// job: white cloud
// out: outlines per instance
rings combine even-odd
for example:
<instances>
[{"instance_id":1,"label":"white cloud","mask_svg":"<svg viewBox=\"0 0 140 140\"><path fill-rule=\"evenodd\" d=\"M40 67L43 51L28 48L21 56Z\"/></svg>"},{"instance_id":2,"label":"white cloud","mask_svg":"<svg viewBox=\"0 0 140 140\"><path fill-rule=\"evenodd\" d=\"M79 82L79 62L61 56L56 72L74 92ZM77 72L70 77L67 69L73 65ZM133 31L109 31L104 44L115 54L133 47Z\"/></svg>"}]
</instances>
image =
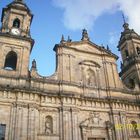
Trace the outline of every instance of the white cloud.
<instances>
[{"instance_id":1,"label":"white cloud","mask_svg":"<svg viewBox=\"0 0 140 140\"><path fill-rule=\"evenodd\" d=\"M113 10L114 2L109 0L53 0L54 4L59 7L63 9L64 9L64 23L66 27L73 30L85 28L86 27L87 29L91 29L94 24L94 22L96 19L98 17L104 12Z\"/></svg>"},{"instance_id":2,"label":"white cloud","mask_svg":"<svg viewBox=\"0 0 140 140\"><path fill-rule=\"evenodd\" d=\"M109 37L109 44L112 46L116 46L116 44L117 44L119 40L118 41L119 38L117 37L121 34L118 32L110 32L109 35L110 39Z\"/></svg>"},{"instance_id":3,"label":"white cloud","mask_svg":"<svg viewBox=\"0 0 140 140\"><path fill-rule=\"evenodd\" d=\"M119 0L120 4L120 8L128 18L128 21L131 27L132 28L134 28L139 34L140 32L140 13L139 15L140 11L140 0L129 0L125 1L123 0Z\"/></svg>"},{"instance_id":4,"label":"white cloud","mask_svg":"<svg viewBox=\"0 0 140 140\"><path fill-rule=\"evenodd\" d=\"M114 12L118 10L122 10L127 17L131 27L132 27L140 33L140 7L140 0L52 0L55 5L63 9L64 11L64 18L63 16L64 25L68 28L72 30L75 30L84 28L91 29L93 26L96 19L100 16L106 12L110 13Z\"/></svg>"}]
</instances>

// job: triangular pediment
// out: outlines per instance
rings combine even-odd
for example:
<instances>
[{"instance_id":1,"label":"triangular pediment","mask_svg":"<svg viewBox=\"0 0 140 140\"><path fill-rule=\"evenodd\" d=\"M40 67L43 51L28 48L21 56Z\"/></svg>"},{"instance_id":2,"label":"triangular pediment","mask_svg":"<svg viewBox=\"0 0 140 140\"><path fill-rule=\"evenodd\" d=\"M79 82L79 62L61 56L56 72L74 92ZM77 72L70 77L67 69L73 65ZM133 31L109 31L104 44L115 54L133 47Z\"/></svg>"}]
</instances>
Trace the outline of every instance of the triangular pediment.
<instances>
[{"instance_id":1,"label":"triangular pediment","mask_svg":"<svg viewBox=\"0 0 140 140\"><path fill-rule=\"evenodd\" d=\"M101 67L97 62L89 60L85 60L79 63L81 65L91 66L100 68Z\"/></svg>"},{"instance_id":2,"label":"triangular pediment","mask_svg":"<svg viewBox=\"0 0 140 140\"><path fill-rule=\"evenodd\" d=\"M118 56L111 52L112 51L108 49L110 48L106 49L105 47L99 46L95 44L90 41L76 41L72 42L66 42L58 44L55 45L54 50L55 52L58 48L62 48L60 47L67 49L72 49L78 52L81 52L89 54L104 56L112 57L116 59L118 59Z\"/></svg>"},{"instance_id":3,"label":"triangular pediment","mask_svg":"<svg viewBox=\"0 0 140 140\"><path fill-rule=\"evenodd\" d=\"M95 54L99 55L97 54L102 55L102 54L105 55L115 57L117 60L118 56L114 54L109 50L108 50L103 47L97 45L89 41L84 41L86 42L82 41L79 41L81 42L73 42L68 46L71 48L75 49L75 50L87 53L91 53Z\"/></svg>"}]
</instances>

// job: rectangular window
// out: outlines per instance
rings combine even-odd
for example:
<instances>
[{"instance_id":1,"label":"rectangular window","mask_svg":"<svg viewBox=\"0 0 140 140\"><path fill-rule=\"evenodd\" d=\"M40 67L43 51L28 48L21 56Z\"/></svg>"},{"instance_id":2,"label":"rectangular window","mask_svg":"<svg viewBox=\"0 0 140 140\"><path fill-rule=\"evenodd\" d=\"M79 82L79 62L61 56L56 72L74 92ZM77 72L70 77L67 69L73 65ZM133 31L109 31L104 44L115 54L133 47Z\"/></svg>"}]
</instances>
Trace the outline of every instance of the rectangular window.
<instances>
[{"instance_id":1,"label":"rectangular window","mask_svg":"<svg viewBox=\"0 0 140 140\"><path fill-rule=\"evenodd\" d=\"M4 124L0 124L0 140L5 140L5 135L6 125Z\"/></svg>"}]
</instances>

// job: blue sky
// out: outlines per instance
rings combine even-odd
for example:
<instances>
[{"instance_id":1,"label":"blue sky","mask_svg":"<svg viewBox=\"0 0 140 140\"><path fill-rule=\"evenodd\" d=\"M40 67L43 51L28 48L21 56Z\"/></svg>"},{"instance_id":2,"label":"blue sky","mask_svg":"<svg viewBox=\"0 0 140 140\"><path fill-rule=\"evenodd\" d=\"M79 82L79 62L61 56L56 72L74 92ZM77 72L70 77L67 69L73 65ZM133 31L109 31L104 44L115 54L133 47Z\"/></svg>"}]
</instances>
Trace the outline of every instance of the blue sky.
<instances>
[{"instance_id":1,"label":"blue sky","mask_svg":"<svg viewBox=\"0 0 140 140\"><path fill-rule=\"evenodd\" d=\"M120 35L121 31L123 30L122 26L123 22L121 11L123 11L127 18L131 26L135 25L133 28L138 29L135 23L132 22L132 17L136 16L136 20L138 17L134 12L133 16L126 7L125 8L125 3L121 2L116 3L116 1L112 0L97 0L39 0L25 0L26 3L31 10L34 15L34 18L32 23L31 30L32 38L35 39L35 44L33 50L31 54L30 61L32 61L32 59L36 59L37 63L38 73L44 76L48 76L54 73L56 64L55 63L55 53L53 50L54 45L60 42L61 36L63 33L66 39L69 34L71 39L75 41L76 40L80 40L81 38L82 29L84 28L88 29L89 34L91 41L99 45L103 44L104 46L109 45L111 51L119 56L121 56L117 50L117 45ZM13 0L0 0L0 7L1 11L3 6L4 7ZM137 0L129 0L127 1L130 4L126 6L132 8L132 3L130 3L128 1L135 1ZM117 0L120 1L122 0Z\"/></svg>"}]
</instances>

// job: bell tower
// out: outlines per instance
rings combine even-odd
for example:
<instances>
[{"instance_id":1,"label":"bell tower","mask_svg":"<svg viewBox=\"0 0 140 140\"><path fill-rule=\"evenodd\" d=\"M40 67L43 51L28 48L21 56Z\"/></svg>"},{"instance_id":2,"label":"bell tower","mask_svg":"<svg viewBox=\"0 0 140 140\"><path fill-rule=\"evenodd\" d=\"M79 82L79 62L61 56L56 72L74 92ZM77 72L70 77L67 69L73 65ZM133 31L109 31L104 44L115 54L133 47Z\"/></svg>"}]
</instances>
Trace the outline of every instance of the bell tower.
<instances>
[{"instance_id":1,"label":"bell tower","mask_svg":"<svg viewBox=\"0 0 140 140\"><path fill-rule=\"evenodd\" d=\"M131 89L135 89L137 86L139 89L140 85L140 37L134 30L129 28L129 24L125 22L123 26L124 27L124 31L121 34L121 35L118 47L121 53L122 59L121 70L120 75L124 83L127 87Z\"/></svg>"},{"instance_id":2,"label":"bell tower","mask_svg":"<svg viewBox=\"0 0 140 140\"><path fill-rule=\"evenodd\" d=\"M32 21L33 15L32 15L30 10L27 6L23 1L24 0L14 0L13 2L6 6L8 7L4 8L3 7L1 22L2 22L2 26L1 31L3 33L9 33L15 35L19 35L23 37L30 37L30 25Z\"/></svg>"},{"instance_id":3,"label":"bell tower","mask_svg":"<svg viewBox=\"0 0 140 140\"><path fill-rule=\"evenodd\" d=\"M29 59L30 55L34 42L35 41L31 38L30 31L30 27L32 20L33 16L30 10L24 2L23 0L15 0L12 2L4 8L3 8L1 20L2 25L0 31L0 76L5 76L12 77L10 76L17 77L26 77L28 76L29 64Z\"/></svg>"}]
</instances>

